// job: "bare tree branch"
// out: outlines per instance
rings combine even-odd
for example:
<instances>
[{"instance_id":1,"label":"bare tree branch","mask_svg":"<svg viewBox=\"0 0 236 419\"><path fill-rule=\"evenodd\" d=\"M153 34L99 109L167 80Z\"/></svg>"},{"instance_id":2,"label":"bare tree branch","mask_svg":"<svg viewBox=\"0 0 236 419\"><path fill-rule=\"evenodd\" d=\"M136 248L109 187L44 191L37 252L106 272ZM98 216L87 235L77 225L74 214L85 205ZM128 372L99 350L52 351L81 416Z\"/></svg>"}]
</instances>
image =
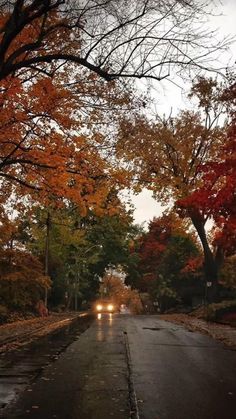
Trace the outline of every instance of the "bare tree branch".
<instances>
[{"instance_id":1,"label":"bare tree branch","mask_svg":"<svg viewBox=\"0 0 236 419\"><path fill-rule=\"evenodd\" d=\"M50 74L50 66L56 61L72 62L88 69L108 81L119 77L138 78L149 78L159 80L171 75L171 71L176 71L188 69L207 70L213 70L211 63L213 52L229 47L230 38L216 42L213 31L208 31L203 22L209 12L209 0L144 0L118 0L83 0L32 0L26 1L18 0L16 1L0 1L0 16L6 16L0 29L0 80L21 69L28 68L33 65L46 66L42 71ZM32 29L32 42L23 41L23 33ZM22 40L20 45L17 41L20 36Z\"/></svg>"}]
</instances>

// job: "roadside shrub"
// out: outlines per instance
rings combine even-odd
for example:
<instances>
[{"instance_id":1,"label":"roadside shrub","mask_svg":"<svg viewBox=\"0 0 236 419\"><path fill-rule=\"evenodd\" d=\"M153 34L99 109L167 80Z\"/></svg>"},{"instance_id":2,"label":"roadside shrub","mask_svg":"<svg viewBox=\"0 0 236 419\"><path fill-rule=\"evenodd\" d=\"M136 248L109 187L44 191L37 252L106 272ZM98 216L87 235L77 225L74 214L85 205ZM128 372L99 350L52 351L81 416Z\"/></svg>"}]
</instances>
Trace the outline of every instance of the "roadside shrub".
<instances>
[{"instance_id":1,"label":"roadside shrub","mask_svg":"<svg viewBox=\"0 0 236 419\"><path fill-rule=\"evenodd\" d=\"M25 310L34 307L36 303L41 297L44 292L45 288L50 288L51 284L51 281L49 277L44 275L44 269L42 264L37 257L24 250L7 248L5 249L0 249L0 304L3 304L11 310Z\"/></svg>"},{"instance_id":2,"label":"roadside shrub","mask_svg":"<svg viewBox=\"0 0 236 419\"><path fill-rule=\"evenodd\" d=\"M226 314L235 313L236 311L236 300L232 300L230 301L223 301L219 303L216 303L208 305L207 312L207 316L209 320L214 321L218 321L222 319Z\"/></svg>"},{"instance_id":3,"label":"roadside shrub","mask_svg":"<svg viewBox=\"0 0 236 419\"><path fill-rule=\"evenodd\" d=\"M229 257L225 260L224 264L220 271L220 281L223 286L227 288L236 289L236 255L232 255L234 256Z\"/></svg>"},{"instance_id":4,"label":"roadside shrub","mask_svg":"<svg viewBox=\"0 0 236 419\"><path fill-rule=\"evenodd\" d=\"M8 317L9 313L9 311L7 307L3 305L0 305L0 324L1 324L5 323Z\"/></svg>"}]
</instances>

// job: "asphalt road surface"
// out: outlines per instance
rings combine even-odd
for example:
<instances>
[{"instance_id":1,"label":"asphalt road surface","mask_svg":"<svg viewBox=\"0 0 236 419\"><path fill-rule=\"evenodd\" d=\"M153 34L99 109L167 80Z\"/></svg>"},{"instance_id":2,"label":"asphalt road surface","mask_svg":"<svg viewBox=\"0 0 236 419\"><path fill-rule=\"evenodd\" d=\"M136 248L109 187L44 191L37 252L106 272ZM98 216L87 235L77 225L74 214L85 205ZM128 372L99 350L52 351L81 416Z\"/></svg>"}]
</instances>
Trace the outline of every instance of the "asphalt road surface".
<instances>
[{"instance_id":1,"label":"asphalt road surface","mask_svg":"<svg viewBox=\"0 0 236 419\"><path fill-rule=\"evenodd\" d=\"M24 390L16 402L2 412L4 419L16 418L21 419L112 419L236 419L236 352L206 336L188 331L181 326L163 321L156 316L103 315L100 319L96 319L89 328L81 335L51 364Z\"/></svg>"}]
</instances>

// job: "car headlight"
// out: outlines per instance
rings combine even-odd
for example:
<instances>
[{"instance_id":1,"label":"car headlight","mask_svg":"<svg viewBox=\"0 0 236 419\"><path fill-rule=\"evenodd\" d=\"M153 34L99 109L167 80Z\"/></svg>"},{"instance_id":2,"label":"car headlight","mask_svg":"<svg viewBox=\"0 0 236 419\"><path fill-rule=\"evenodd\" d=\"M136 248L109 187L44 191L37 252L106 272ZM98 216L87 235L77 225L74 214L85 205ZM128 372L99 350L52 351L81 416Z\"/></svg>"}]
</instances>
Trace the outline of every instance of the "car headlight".
<instances>
[{"instance_id":1,"label":"car headlight","mask_svg":"<svg viewBox=\"0 0 236 419\"><path fill-rule=\"evenodd\" d=\"M96 307L97 311L101 311L103 307L101 306L103 305L98 304Z\"/></svg>"},{"instance_id":2,"label":"car headlight","mask_svg":"<svg viewBox=\"0 0 236 419\"><path fill-rule=\"evenodd\" d=\"M110 311L113 311L114 307L112 304L109 304L107 308L109 312Z\"/></svg>"}]
</instances>

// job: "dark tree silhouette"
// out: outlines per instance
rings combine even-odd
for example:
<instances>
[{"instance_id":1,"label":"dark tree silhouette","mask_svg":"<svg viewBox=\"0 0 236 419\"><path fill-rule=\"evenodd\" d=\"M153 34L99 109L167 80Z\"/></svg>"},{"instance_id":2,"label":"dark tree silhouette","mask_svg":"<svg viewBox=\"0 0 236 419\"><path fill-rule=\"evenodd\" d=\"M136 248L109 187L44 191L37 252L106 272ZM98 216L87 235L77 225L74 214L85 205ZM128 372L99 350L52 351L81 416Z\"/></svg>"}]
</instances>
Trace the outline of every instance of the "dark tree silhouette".
<instances>
[{"instance_id":1,"label":"dark tree silhouette","mask_svg":"<svg viewBox=\"0 0 236 419\"><path fill-rule=\"evenodd\" d=\"M16 72L28 70L47 74L52 76L56 70L68 61L84 67L109 81L120 77L131 78L148 78L159 80L172 76L173 69L179 73L186 70L196 69L200 70L205 69L212 70L212 53L227 46L229 40L216 41L213 32L206 29L203 23L209 13L209 0L203 0L118 0L18 0L12 1L0 0L0 80ZM25 34L31 32L30 37Z\"/></svg>"}]
</instances>

